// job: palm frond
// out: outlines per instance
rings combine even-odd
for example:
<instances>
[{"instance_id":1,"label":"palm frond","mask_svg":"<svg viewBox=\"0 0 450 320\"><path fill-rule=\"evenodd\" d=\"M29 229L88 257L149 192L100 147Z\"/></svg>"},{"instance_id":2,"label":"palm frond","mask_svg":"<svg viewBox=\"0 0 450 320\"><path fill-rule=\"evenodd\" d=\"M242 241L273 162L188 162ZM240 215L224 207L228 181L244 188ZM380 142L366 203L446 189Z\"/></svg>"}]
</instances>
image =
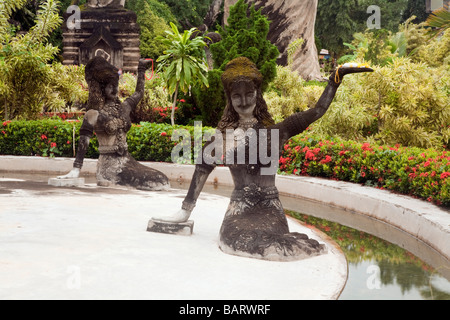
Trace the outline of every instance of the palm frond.
<instances>
[{"instance_id":1,"label":"palm frond","mask_svg":"<svg viewBox=\"0 0 450 320\"><path fill-rule=\"evenodd\" d=\"M10 26L8 19L9 19L13 12L23 7L27 2L27 0L3 0L1 1L0 2L0 43L3 43L7 38L9 34Z\"/></svg>"},{"instance_id":2,"label":"palm frond","mask_svg":"<svg viewBox=\"0 0 450 320\"><path fill-rule=\"evenodd\" d=\"M442 8L432 12L426 21L426 25L433 28L429 31L432 36L436 36L450 27L450 9L448 4Z\"/></svg>"},{"instance_id":3,"label":"palm frond","mask_svg":"<svg viewBox=\"0 0 450 320\"><path fill-rule=\"evenodd\" d=\"M30 30L29 35L33 40L39 42L43 41L57 28L61 25L62 19L59 14L59 2L55 0L47 0L43 3L42 3L37 13L36 20L36 25Z\"/></svg>"}]
</instances>

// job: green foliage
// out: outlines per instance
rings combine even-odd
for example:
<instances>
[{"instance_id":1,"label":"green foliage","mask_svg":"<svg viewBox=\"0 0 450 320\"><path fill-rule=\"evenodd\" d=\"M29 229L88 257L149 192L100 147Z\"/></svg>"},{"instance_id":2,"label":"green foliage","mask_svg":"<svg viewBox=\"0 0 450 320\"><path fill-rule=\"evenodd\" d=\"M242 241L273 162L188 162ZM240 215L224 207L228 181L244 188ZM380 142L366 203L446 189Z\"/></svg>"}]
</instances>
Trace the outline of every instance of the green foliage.
<instances>
[{"instance_id":1,"label":"green foliage","mask_svg":"<svg viewBox=\"0 0 450 320\"><path fill-rule=\"evenodd\" d=\"M284 147L284 152L280 159L280 171L287 174L317 176L363 184L406 194L417 197L446 206L450 206L450 153L446 151L438 151L434 149L410 148L382 146L368 143L361 143L333 138L324 141L307 133L294 138Z\"/></svg>"},{"instance_id":2,"label":"green foliage","mask_svg":"<svg viewBox=\"0 0 450 320\"><path fill-rule=\"evenodd\" d=\"M341 57L338 62L343 63L353 61L358 61L367 62L373 65L385 66L392 63L394 58L399 57L409 57L415 62L424 62L433 67L438 67L444 64L450 53L449 40L449 32L443 26L439 37L433 37L434 33L430 33L430 28L427 23L415 24L412 23L414 16L399 26L399 30L396 34L386 30L367 30L363 33L355 33L352 44L344 43L353 52Z\"/></svg>"},{"instance_id":3,"label":"green foliage","mask_svg":"<svg viewBox=\"0 0 450 320\"><path fill-rule=\"evenodd\" d=\"M146 74L145 90L143 99L139 103L135 110L132 111L131 118L133 123L138 124L141 122L164 123L170 123L171 118L170 113L173 106L166 88L164 86L164 82L157 74L153 74L149 69ZM196 114L194 107L187 102L181 95L179 100L177 98L177 105L175 109L175 118L179 124L186 124L193 123ZM136 74L124 73L120 79L119 86L119 98L123 101L134 93L136 88L137 78Z\"/></svg>"},{"instance_id":4,"label":"green foliage","mask_svg":"<svg viewBox=\"0 0 450 320\"><path fill-rule=\"evenodd\" d=\"M326 114L309 128L321 137L336 136L347 139L377 141L386 144L395 144L399 143L405 146L428 147L440 148L448 146L450 137L450 95L450 68L443 66L439 68L430 69L425 63L413 63L407 58L395 58L392 64L384 67L376 67L374 73L363 75L350 75L345 77L343 83L340 87L332 104ZM323 86L315 84L309 85L295 74L290 72L287 68L278 67L278 75L265 94L265 98L271 113L276 121L280 122L293 113L314 107L324 90Z\"/></svg>"},{"instance_id":5,"label":"green foliage","mask_svg":"<svg viewBox=\"0 0 450 320\"><path fill-rule=\"evenodd\" d=\"M305 82L296 72L292 72L288 67L277 66L277 76L270 85L267 91L264 95L269 111L276 122L280 122L289 116L297 112L306 110L307 108L312 107L310 99L311 95L304 86ZM312 100L316 100L314 96Z\"/></svg>"},{"instance_id":6,"label":"green foliage","mask_svg":"<svg viewBox=\"0 0 450 320\"><path fill-rule=\"evenodd\" d=\"M50 111L62 108L68 103L75 103L86 98L80 84L78 71L55 62L51 65L49 64L58 52L58 48L48 43L47 39L54 29L59 27L62 21L59 15L58 2L53 0L48 0L42 3L37 13L34 26L25 34L15 34L14 28L4 19L0 20L0 103L4 106L0 111L4 119L25 118L34 118L43 111ZM11 5L12 1L4 1L0 8L2 17L7 19L13 9L18 9L19 5Z\"/></svg>"},{"instance_id":7,"label":"green foliage","mask_svg":"<svg viewBox=\"0 0 450 320\"><path fill-rule=\"evenodd\" d=\"M208 83L204 73L208 72L203 49L207 46L202 37L197 37L191 40L191 38L198 29L193 28L188 31L186 29L182 35L175 25L171 24L172 31L166 31L166 38L162 38L163 44L169 46L169 49L165 51L163 56L159 57L157 61L161 63L161 70L164 70L163 77L167 83L168 89L170 93L174 93L177 87L184 92L188 91L190 86L199 83L207 87Z\"/></svg>"},{"instance_id":8,"label":"green foliage","mask_svg":"<svg viewBox=\"0 0 450 320\"><path fill-rule=\"evenodd\" d=\"M399 143L405 146L430 147L440 148L449 144L450 130L448 125L450 121L450 98L448 94L449 80L449 70L444 68L436 69L430 69L425 63L414 63L406 58L395 58L392 65L375 68L375 72L369 75L347 76L344 80L330 109L324 117L319 120L311 127L314 132L324 135L338 135L343 138L356 139L367 139L386 144L394 144Z\"/></svg>"},{"instance_id":9,"label":"green foliage","mask_svg":"<svg viewBox=\"0 0 450 320\"><path fill-rule=\"evenodd\" d=\"M304 39L300 38L296 40L289 44L287 51L288 53L288 66L290 67L292 66L294 57L296 52L300 49L304 42Z\"/></svg>"},{"instance_id":10,"label":"green foliage","mask_svg":"<svg viewBox=\"0 0 450 320\"><path fill-rule=\"evenodd\" d=\"M367 29L367 21L372 14L367 12L367 8L373 4L381 8L381 28L393 32L398 31L398 26L402 21L402 15L410 1L406 0L351 0L353 1L343 0L336 1L328 0L322 0L318 2L316 26L316 35L323 48L330 50L340 56L345 52L345 48L344 43L350 43L354 34L358 32L360 33Z\"/></svg>"},{"instance_id":11,"label":"green foliage","mask_svg":"<svg viewBox=\"0 0 450 320\"><path fill-rule=\"evenodd\" d=\"M196 106L200 109L201 115L201 119L204 125L216 127L221 119L225 105L225 95L223 85L221 79L222 71L216 69L208 72L208 79L209 87L205 89L197 87L193 87L193 95Z\"/></svg>"},{"instance_id":12,"label":"green foliage","mask_svg":"<svg viewBox=\"0 0 450 320\"><path fill-rule=\"evenodd\" d=\"M280 173L287 174L317 176L353 182L403 193L450 207L450 151L412 147L405 148L398 145L391 147L332 138L325 140L308 132L289 140L280 158ZM37 121L6 121L0 124L0 155L74 157L74 147L79 139L80 121L66 122L56 119ZM185 129L194 137L194 127L173 126L166 124L143 123L133 126L127 136L130 153L139 161L170 161L172 150L179 141L170 141L174 130ZM87 156L93 158L98 158L98 143L94 135ZM202 133L211 132L212 128L202 127ZM194 142L191 138L191 146L194 151Z\"/></svg>"},{"instance_id":13,"label":"green foliage","mask_svg":"<svg viewBox=\"0 0 450 320\"><path fill-rule=\"evenodd\" d=\"M5 0L0 3L0 43L9 42L11 37L13 33L13 28L10 24L8 20L11 16L13 12L22 7L26 4L27 0Z\"/></svg>"},{"instance_id":14,"label":"green foliage","mask_svg":"<svg viewBox=\"0 0 450 320\"><path fill-rule=\"evenodd\" d=\"M311 126L312 131L323 136L336 135L348 139L361 139L388 144L400 143L405 146L430 147L442 148L449 145L450 101L449 93L450 61L450 33L447 29L440 37L431 38L425 23L417 25L410 22L415 18L412 17L399 27L399 31L395 34L381 30L355 34L355 40L348 46L353 50L353 54L343 58L342 63L348 60L368 63L373 66L377 65L373 74L347 76L339 90L330 109L324 117Z\"/></svg>"},{"instance_id":15,"label":"green foliage","mask_svg":"<svg viewBox=\"0 0 450 320\"><path fill-rule=\"evenodd\" d=\"M426 22L426 25L433 28L430 31L431 34L435 36L439 35L442 32L446 30L450 27L450 8L447 3L447 5L446 6L433 12L429 17Z\"/></svg>"},{"instance_id":16,"label":"green foliage","mask_svg":"<svg viewBox=\"0 0 450 320\"><path fill-rule=\"evenodd\" d=\"M174 94L171 121L172 125L174 125L175 106L177 101L178 91L188 92L190 87L196 85L209 87L208 80L206 76L208 69L204 49L207 46L202 37L198 37L192 38L197 29L193 28L185 31L181 34L175 25L171 23L172 31L166 31L166 38L161 38L163 44L168 46L169 49L165 51L163 56L159 57L157 61L162 64L158 67L163 71L162 75L167 85L168 90L170 94Z\"/></svg>"},{"instance_id":17,"label":"green foliage","mask_svg":"<svg viewBox=\"0 0 450 320\"><path fill-rule=\"evenodd\" d=\"M192 26L200 26L203 22L203 20L213 0L162 0L161 2L166 4L171 10L180 24L182 24L184 28L189 28Z\"/></svg>"},{"instance_id":18,"label":"green foliage","mask_svg":"<svg viewBox=\"0 0 450 320\"><path fill-rule=\"evenodd\" d=\"M448 145L450 136L450 98L445 89L448 85L449 69L436 69L432 70L424 63L412 63L408 58L399 58L394 60L392 66L381 68L372 75L367 77L364 86L377 93L379 97L368 97L367 101L371 101L372 108L368 109L378 116L378 133L374 138L385 143L400 143L406 146L437 147ZM441 80L448 79L446 84Z\"/></svg>"},{"instance_id":19,"label":"green foliage","mask_svg":"<svg viewBox=\"0 0 450 320\"><path fill-rule=\"evenodd\" d=\"M228 24L225 28L219 27L218 33L222 36L222 41L212 45L210 48L214 58L215 68L223 71L228 63L235 58L242 56L246 57L253 61L263 75L264 79L263 90L265 90L270 82L276 77L276 60L279 56L279 52L276 46L270 43L267 37L269 30L269 22L265 16L259 11L255 10L254 6L249 7L243 0L239 0L235 5L230 8L230 15L228 19ZM250 14L246 15L249 10Z\"/></svg>"},{"instance_id":20,"label":"green foliage","mask_svg":"<svg viewBox=\"0 0 450 320\"><path fill-rule=\"evenodd\" d=\"M0 154L18 155L27 156L55 156L74 157L75 152L74 147L78 142L79 138L80 121L68 122L64 122L59 119L50 119L48 120L18 121L5 121L0 127ZM98 158L98 143L95 137L91 143L86 157Z\"/></svg>"},{"instance_id":21,"label":"green foliage","mask_svg":"<svg viewBox=\"0 0 450 320\"><path fill-rule=\"evenodd\" d=\"M277 69L276 64L276 60L279 54L277 47L271 44L267 39L269 28L269 22L266 17L241 0L230 8L230 15L228 20L228 24L225 28L219 27L219 32L223 40L210 46L214 60L215 68L208 73L209 88L205 90L194 86L193 92L195 103L201 111L204 123L211 126L216 126L221 118L223 110L225 109L226 101L224 90L221 80L221 76L227 64L235 58L242 56L247 57L253 61L263 75L264 79L263 90L265 90L270 82L275 78ZM249 10L250 14L246 14Z\"/></svg>"},{"instance_id":22,"label":"green foliage","mask_svg":"<svg viewBox=\"0 0 450 320\"><path fill-rule=\"evenodd\" d=\"M25 121L6 121L0 124L0 155L59 157L75 157L76 149L79 139L79 132L82 123L78 120L74 121L63 121L60 119L45 119L47 120ZM171 153L178 141L170 141L174 130L181 129L187 130L193 138L194 136L194 127L172 126L169 124L160 124L144 122L140 124L133 124L127 136L127 140L130 154L139 161L167 162L171 162ZM98 147L98 139L94 136L91 140L86 158L99 158ZM211 132L212 128L202 127L202 133ZM194 139L191 140L192 150L194 150ZM192 160L195 152L191 152Z\"/></svg>"},{"instance_id":23,"label":"green foliage","mask_svg":"<svg viewBox=\"0 0 450 320\"><path fill-rule=\"evenodd\" d=\"M167 45L163 45L162 41L160 39L165 33L165 31L170 30L170 28L163 18L155 14L151 9L150 5L146 1L142 10L138 12L138 18L137 22L141 28L140 37L140 48L141 56L144 57L156 59L163 54L164 51L168 48Z\"/></svg>"},{"instance_id":24,"label":"green foliage","mask_svg":"<svg viewBox=\"0 0 450 320\"><path fill-rule=\"evenodd\" d=\"M125 7L133 11L138 15L138 19L145 19L144 15L146 14L145 9L148 6L153 13L158 17L163 18L168 26L171 22L178 26L178 21L172 12L170 7L166 3L156 0L126 0Z\"/></svg>"},{"instance_id":25,"label":"green foliage","mask_svg":"<svg viewBox=\"0 0 450 320\"><path fill-rule=\"evenodd\" d=\"M156 122L164 122L168 117L166 113L168 107L169 109L171 103L167 91L164 87L162 79L156 76L150 71L147 71L146 75L145 90L143 99L139 103L135 110L132 113L132 123L139 123L143 121ZM119 99L124 100L132 95L135 91L137 83L137 75L129 73L124 73L120 79L119 86Z\"/></svg>"},{"instance_id":26,"label":"green foliage","mask_svg":"<svg viewBox=\"0 0 450 320\"><path fill-rule=\"evenodd\" d=\"M434 38L427 42L422 46L417 48L414 55L412 57L413 61L424 62L429 66L435 68L444 68L448 69L450 65L450 29L445 30L441 36Z\"/></svg>"},{"instance_id":27,"label":"green foliage","mask_svg":"<svg viewBox=\"0 0 450 320\"><path fill-rule=\"evenodd\" d=\"M357 5L357 1L355 0L350 1L346 0L335 1L327 0L318 1L318 5L316 23L316 36L320 41L323 47L333 52L339 54L344 50L342 44L351 40L353 34L358 31L358 23L353 19L351 15L354 11Z\"/></svg>"},{"instance_id":28,"label":"green foliage","mask_svg":"<svg viewBox=\"0 0 450 320\"><path fill-rule=\"evenodd\" d=\"M401 57L406 55L407 49L407 43L404 32L400 32L394 35L386 30L382 29L380 30L367 30L363 33L358 33L354 34L354 39L351 44L345 43L345 45L354 51L351 54L342 56L337 62L341 64L348 62L359 61L364 61L374 65L379 65L384 66L393 61L393 58L400 56Z\"/></svg>"},{"instance_id":29,"label":"green foliage","mask_svg":"<svg viewBox=\"0 0 450 320\"><path fill-rule=\"evenodd\" d=\"M171 29L169 24L173 23L178 26L180 25L167 4L154 0L130 0L126 2L126 8L135 12L137 16L137 22L141 28L140 37L140 51L142 57L153 58L155 61L168 47L162 43L160 37L164 36L166 31Z\"/></svg>"},{"instance_id":30,"label":"green foliage","mask_svg":"<svg viewBox=\"0 0 450 320\"><path fill-rule=\"evenodd\" d=\"M426 9L426 1L420 0L408 0L408 3L406 8L404 12L403 13L403 21L405 21L414 16L413 22L417 24L423 22L427 19L428 15Z\"/></svg>"}]
</instances>

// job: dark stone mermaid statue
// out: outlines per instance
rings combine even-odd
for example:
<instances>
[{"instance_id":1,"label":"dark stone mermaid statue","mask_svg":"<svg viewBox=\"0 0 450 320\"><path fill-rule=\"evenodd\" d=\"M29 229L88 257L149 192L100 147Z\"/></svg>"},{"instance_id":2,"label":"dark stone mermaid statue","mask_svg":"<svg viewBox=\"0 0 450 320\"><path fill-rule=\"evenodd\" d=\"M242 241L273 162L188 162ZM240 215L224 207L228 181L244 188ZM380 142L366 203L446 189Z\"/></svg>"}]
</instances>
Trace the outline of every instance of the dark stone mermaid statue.
<instances>
[{"instance_id":1,"label":"dark stone mermaid statue","mask_svg":"<svg viewBox=\"0 0 450 320\"><path fill-rule=\"evenodd\" d=\"M372 71L372 69L363 67L342 67L333 73L321 97L314 108L294 114L276 125L269 112L261 90L263 78L256 65L246 58L242 57L229 62L223 74L222 79L227 99L227 105L218 127L223 139L214 139L203 148L202 162L197 164L190 187L181 209L173 215L154 219L174 223L182 223L188 220L209 175L220 161L230 169L235 186L220 232L220 248L224 253L267 260L284 261L298 260L325 253L325 247L317 241L309 238L304 234L290 232L285 214L275 183L278 160L281 149L290 138L303 132L311 124L323 116L328 109L340 85L342 79L346 74ZM239 150L245 150L240 160ZM272 157L272 161L261 161ZM235 132L231 137L230 132ZM273 146L277 146L275 152Z\"/></svg>"},{"instance_id":2,"label":"dark stone mermaid statue","mask_svg":"<svg viewBox=\"0 0 450 320\"><path fill-rule=\"evenodd\" d=\"M86 113L81 127L77 153L73 168L67 175L58 177L58 179L70 179L79 177L90 141L95 132L99 145L99 156L96 175L98 186L122 185L149 191L167 190L169 186L169 179L162 173L138 162L128 153L127 134L132 125L131 114L143 97L145 86L145 71L151 66L151 61L140 60L137 78L137 86L134 94L122 102L118 99L119 70L102 58L95 57L86 64L85 75L89 88L88 110Z\"/></svg>"}]
</instances>

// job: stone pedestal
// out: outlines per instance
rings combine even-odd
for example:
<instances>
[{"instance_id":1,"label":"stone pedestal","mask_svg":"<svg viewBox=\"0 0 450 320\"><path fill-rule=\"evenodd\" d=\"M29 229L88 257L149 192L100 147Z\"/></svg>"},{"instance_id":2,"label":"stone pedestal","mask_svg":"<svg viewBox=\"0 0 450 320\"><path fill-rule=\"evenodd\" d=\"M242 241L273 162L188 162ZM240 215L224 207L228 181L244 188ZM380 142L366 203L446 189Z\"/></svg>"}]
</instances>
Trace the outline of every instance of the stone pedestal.
<instances>
[{"instance_id":1,"label":"stone pedestal","mask_svg":"<svg viewBox=\"0 0 450 320\"><path fill-rule=\"evenodd\" d=\"M137 17L135 13L120 7L106 7L104 8L88 8L87 10L79 12L79 19L76 20L77 24L73 25L74 14L64 14L65 22L63 26L63 63L66 65L77 65L86 64L88 61L96 56L101 56L116 67L124 72L129 72L136 73L140 57L140 44L139 35L140 29L137 23Z\"/></svg>"},{"instance_id":2,"label":"stone pedestal","mask_svg":"<svg viewBox=\"0 0 450 320\"><path fill-rule=\"evenodd\" d=\"M193 231L194 221L190 220L184 223L174 223L166 222L158 220L153 220L153 219L149 221L147 231L150 232L161 233L177 235L181 235L188 236L192 235Z\"/></svg>"},{"instance_id":3,"label":"stone pedestal","mask_svg":"<svg viewBox=\"0 0 450 320\"><path fill-rule=\"evenodd\" d=\"M48 184L52 186L59 187L81 187L85 185L85 179L83 178L63 179L51 178L48 180Z\"/></svg>"}]
</instances>

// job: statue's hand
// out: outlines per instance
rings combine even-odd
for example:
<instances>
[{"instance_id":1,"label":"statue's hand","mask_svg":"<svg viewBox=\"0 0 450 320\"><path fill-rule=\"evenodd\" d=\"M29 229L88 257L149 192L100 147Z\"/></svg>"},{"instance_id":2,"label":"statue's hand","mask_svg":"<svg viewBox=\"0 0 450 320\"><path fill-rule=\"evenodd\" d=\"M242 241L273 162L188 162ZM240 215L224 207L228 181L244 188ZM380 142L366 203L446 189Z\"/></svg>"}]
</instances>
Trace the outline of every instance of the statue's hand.
<instances>
[{"instance_id":1,"label":"statue's hand","mask_svg":"<svg viewBox=\"0 0 450 320\"><path fill-rule=\"evenodd\" d=\"M334 81L336 83L340 83L345 75L355 73L374 72L374 70L366 65L359 64L355 63L346 63L335 70L330 77L330 79Z\"/></svg>"},{"instance_id":2,"label":"statue's hand","mask_svg":"<svg viewBox=\"0 0 450 320\"><path fill-rule=\"evenodd\" d=\"M57 179L75 179L79 177L80 173L80 169L78 168L74 168L67 174L62 176L58 176Z\"/></svg>"},{"instance_id":3,"label":"statue's hand","mask_svg":"<svg viewBox=\"0 0 450 320\"><path fill-rule=\"evenodd\" d=\"M173 214L162 216L154 216L152 219L156 221L168 222L173 223L182 223L187 222L192 212L182 209L177 212Z\"/></svg>"},{"instance_id":4,"label":"statue's hand","mask_svg":"<svg viewBox=\"0 0 450 320\"><path fill-rule=\"evenodd\" d=\"M145 68L145 70L149 69L149 67L150 69L153 63L152 60L150 60L140 59L139 63L139 67L144 68Z\"/></svg>"}]
</instances>

